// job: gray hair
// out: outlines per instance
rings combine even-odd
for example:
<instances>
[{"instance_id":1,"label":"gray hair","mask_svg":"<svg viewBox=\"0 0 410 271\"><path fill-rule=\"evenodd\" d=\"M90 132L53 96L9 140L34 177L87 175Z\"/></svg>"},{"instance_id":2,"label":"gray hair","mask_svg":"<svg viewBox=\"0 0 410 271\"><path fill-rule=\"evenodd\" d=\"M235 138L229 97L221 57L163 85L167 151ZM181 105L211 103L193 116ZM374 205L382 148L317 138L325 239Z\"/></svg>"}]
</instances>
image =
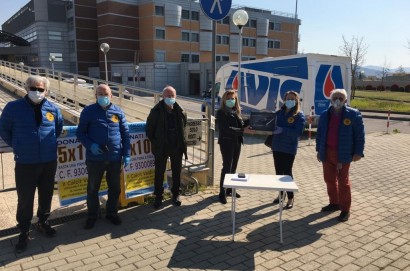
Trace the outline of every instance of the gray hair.
<instances>
[{"instance_id":1,"label":"gray hair","mask_svg":"<svg viewBox=\"0 0 410 271\"><path fill-rule=\"evenodd\" d=\"M167 90L171 90L176 92L175 88L170 85L169 85L165 86L165 87L162 92L162 96L164 96L164 94L165 94Z\"/></svg>"},{"instance_id":2,"label":"gray hair","mask_svg":"<svg viewBox=\"0 0 410 271\"><path fill-rule=\"evenodd\" d=\"M45 77L40 76L36 75L33 75L28 77L25 83L25 89L28 91L30 87L38 83L42 82L46 90L48 90L50 85L50 81Z\"/></svg>"},{"instance_id":3,"label":"gray hair","mask_svg":"<svg viewBox=\"0 0 410 271\"><path fill-rule=\"evenodd\" d=\"M345 89L335 89L331 92L330 97L331 101L332 100L334 95L336 94L340 94L344 96L344 100L348 99L347 98L347 93Z\"/></svg>"}]
</instances>

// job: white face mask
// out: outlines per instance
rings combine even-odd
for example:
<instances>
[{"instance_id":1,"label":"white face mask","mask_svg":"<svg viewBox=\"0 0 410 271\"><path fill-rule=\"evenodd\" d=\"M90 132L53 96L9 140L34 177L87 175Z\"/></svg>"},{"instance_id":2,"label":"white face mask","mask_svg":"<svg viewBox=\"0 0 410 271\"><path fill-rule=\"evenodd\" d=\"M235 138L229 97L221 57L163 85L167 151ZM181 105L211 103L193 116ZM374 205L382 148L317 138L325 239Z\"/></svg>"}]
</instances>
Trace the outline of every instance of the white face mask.
<instances>
[{"instance_id":1,"label":"white face mask","mask_svg":"<svg viewBox=\"0 0 410 271\"><path fill-rule=\"evenodd\" d=\"M36 91L32 91L30 90L28 94L29 99L34 103L37 104L41 102L45 97L45 92Z\"/></svg>"}]
</instances>

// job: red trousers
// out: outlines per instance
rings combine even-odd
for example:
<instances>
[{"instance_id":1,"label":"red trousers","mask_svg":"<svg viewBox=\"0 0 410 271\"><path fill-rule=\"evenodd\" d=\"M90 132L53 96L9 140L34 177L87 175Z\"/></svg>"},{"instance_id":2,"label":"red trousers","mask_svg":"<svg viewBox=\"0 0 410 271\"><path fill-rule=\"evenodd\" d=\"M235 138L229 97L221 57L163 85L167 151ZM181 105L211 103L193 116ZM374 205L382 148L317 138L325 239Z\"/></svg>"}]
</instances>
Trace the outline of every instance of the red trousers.
<instances>
[{"instance_id":1,"label":"red trousers","mask_svg":"<svg viewBox=\"0 0 410 271\"><path fill-rule=\"evenodd\" d=\"M326 183L329 200L330 204L339 204L341 211L345 211L349 212L351 205L351 184L349 178L349 173L350 163L342 164L340 169L338 169L337 150L334 150L327 148L326 156L326 160L322 163L323 165L324 179Z\"/></svg>"}]
</instances>

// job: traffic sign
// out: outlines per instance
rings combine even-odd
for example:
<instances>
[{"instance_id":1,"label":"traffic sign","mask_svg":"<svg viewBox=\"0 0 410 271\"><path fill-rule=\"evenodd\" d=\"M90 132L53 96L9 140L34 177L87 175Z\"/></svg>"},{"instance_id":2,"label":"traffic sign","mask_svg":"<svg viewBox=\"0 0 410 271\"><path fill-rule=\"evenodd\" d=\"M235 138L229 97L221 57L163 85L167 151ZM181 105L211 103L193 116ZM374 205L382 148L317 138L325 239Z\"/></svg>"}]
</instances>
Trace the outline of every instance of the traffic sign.
<instances>
[{"instance_id":1,"label":"traffic sign","mask_svg":"<svg viewBox=\"0 0 410 271\"><path fill-rule=\"evenodd\" d=\"M200 0L200 4L201 8L205 15L206 15L212 20L220 20L227 16L232 6L232 0Z\"/></svg>"}]
</instances>

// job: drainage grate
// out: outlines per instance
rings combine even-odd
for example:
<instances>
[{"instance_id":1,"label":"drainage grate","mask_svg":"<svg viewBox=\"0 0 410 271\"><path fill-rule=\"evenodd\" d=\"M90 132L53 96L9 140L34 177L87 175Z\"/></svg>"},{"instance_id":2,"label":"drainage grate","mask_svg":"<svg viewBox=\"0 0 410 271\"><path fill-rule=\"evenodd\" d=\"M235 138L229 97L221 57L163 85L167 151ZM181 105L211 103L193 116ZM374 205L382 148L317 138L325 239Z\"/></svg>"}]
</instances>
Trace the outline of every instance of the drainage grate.
<instances>
[{"instance_id":1,"label":"drainage grate","mask_svg":"<svg viewBox=\"0 0 410 271\"><path fill-rule=\"evenodd\" d=\"M86 211L82 212L65 216L52 219L49 220L50 225L57 225L62 224L67 222L76 220L81 219L86 217ZM0 237L7 237L5 236L13 235L19 233L19 229L16 227L11 227L13 228L9 228L2 230L0 230Z\"/></svg>"}]
</instances>

